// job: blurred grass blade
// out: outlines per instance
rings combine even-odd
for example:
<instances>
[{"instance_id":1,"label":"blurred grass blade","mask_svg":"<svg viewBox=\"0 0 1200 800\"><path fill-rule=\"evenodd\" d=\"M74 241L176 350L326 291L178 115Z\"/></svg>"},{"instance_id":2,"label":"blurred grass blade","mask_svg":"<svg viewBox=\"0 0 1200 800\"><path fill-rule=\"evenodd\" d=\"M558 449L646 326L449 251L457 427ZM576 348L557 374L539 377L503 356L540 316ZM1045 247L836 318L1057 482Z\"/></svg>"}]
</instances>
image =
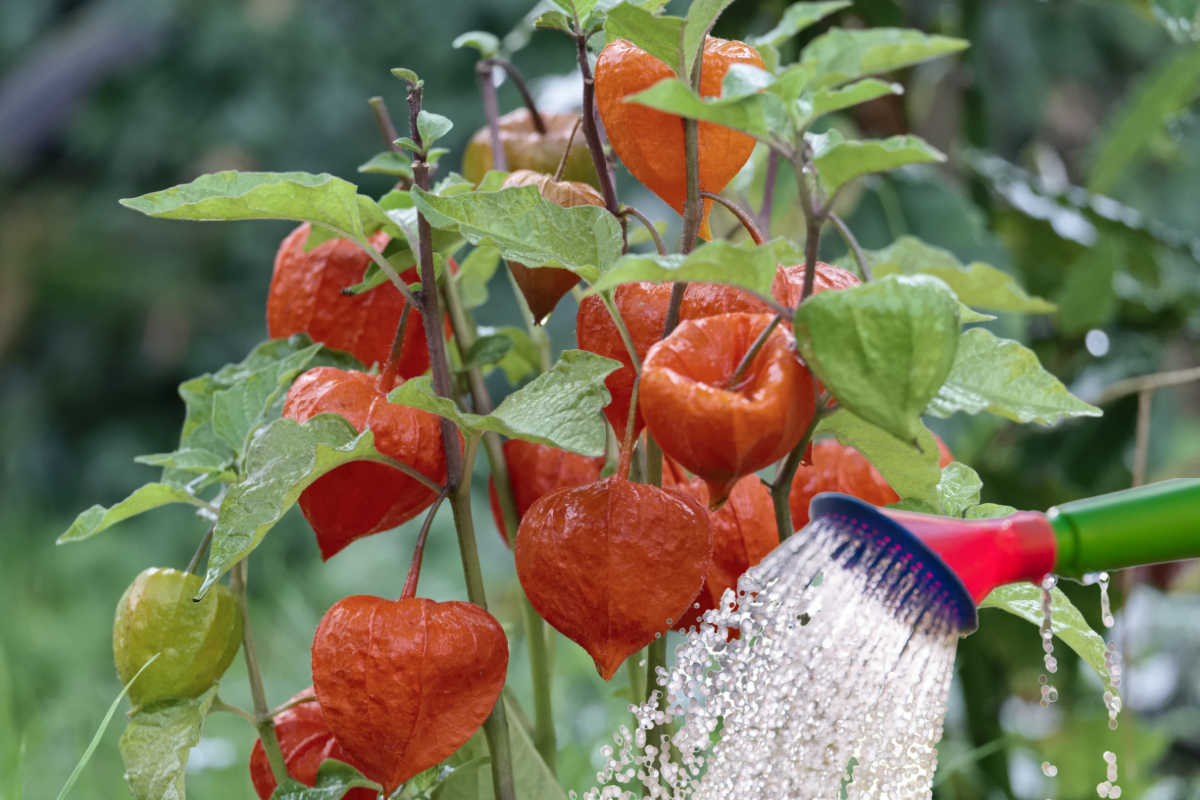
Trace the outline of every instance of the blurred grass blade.
<instances>
[{"instance_id":1,"label":"blurred grass blade","mask_svg":"<svg viewBox=\"0 0 1200 800\"><path fill-rule=\"evenodd\" d=\"M99 727L88 746L70 774L57 796L57 800L64 800L68 793L95 752L103 735L115 714L120 703L126 695L130 687L145 670L161 655L156 653L145 663L123 688L110 706Z\"/></svg>"}]
</instances>

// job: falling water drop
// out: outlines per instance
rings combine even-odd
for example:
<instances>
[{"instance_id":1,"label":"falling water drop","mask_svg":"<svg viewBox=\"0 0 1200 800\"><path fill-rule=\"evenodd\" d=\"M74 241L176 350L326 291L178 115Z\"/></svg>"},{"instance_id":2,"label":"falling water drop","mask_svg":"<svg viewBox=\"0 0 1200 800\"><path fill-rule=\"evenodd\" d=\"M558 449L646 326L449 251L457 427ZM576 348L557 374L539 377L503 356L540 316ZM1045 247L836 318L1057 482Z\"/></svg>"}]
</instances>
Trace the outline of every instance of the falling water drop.
<instances>
[{"instance_id":1,"label":"falling water drop","mask_svg":"<svg viewBox=\"0 0 1200 800\"><path fill-rule=\"evenodd\" d=\"M1057 672L1057 661L1053 655L1053 636L1052 603L1053 597L1051 591L1057 584L1057 577L1048 574L1043 580L1041 585L1042 593L1042 622L1039 629L1044 653L1044 665L1046 673L1053 674ZM1057 701L1058 695L1056 688L1050 683L1047 674L1042 674L1039 679L1041 686L1041 706L1047 706Z\"/></svg>"}]
</instances>

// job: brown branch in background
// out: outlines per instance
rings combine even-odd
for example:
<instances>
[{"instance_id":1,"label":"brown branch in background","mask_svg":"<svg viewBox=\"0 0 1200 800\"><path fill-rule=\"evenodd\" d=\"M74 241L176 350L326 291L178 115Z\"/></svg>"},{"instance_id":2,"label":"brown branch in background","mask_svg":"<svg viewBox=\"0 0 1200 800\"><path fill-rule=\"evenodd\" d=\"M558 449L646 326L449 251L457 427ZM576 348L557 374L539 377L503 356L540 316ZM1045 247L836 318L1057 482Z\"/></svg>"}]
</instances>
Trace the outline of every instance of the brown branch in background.
<instances>
[{"instance_id":1,"label":"brown branch in background","mask_svg":"<svg viewBox=\"0 0 1200 800\"><path fill-rule=\"evenodd\" d=\"M1133 463L1133 488L1145 484L1148 455L1151 412L1154 388L1143 388L1138 394L1138 409L1136 427L1134 465Z\"/></svg>"},{"instance_id":2,"label":"brown branch in background","mask_svg":"<svg viewBox=\"0 0 1200 800\"><path fill-rule=\"evenodd\" d=\"M507 171L507 161L500 137L497 91L492 78L492 68L484 61L479 61L476 66L476 76L479 85L489 132L492 155L493 168L502 171ZM414 117L413 128L415 138L416 127Z\"/></svg>"},{"instance_id":3,"label":"brown branch in background","mask_svg":"<svg viewBox=\"0 0 1200 800\"><path fill-rule=\"evenodd\" d=\"M1095 402L1098 405L1105 405L1115 400L1129 395L1136 394L1148 389L1157 389L1180 385L1192 382L1200 381L1200 366L1151 374L1121 380L1106 388Z\"/></svg>"},{"instance_id":4,"label":"brown branch in background","mask_svg":"<svg viewBox=\"0 0 1200 800\"><path fill-rule=\"evenodd\" d=\"M392 121L384 100L379 95L369 98L368 103L371 107L387 148L393 152L403 152L401 148L395 142L400 137Z\"/></svg>"},{"instance_id":5,"label":"brown branch in background","mask_svg":"<svg viewBox=\"0 0 1200 800\"><path fill-rule=\"evenodd\" d=\"M522 97L523 102L530 114L532 124L539 134L545 134L547 130L543 119L520 71L509 61L501 57L490 57L480 62L481 65L486 65L488 69L488 81L491 77L491 67L496 66L501 67L513 82Z\"/></svg>"},{"instance_id":6,"label":"brown branch in background","mask_svg":"<svg viewBox=\"0 0 1200 800\"><path fill-rule=\"evenodd\" d=\"M659 255L666 255L667 251L664 243L653 223L641 212L634 207L630 206L625 206L620 212L620 216L632 216L640 221L648 231L653 240Z\"/></svg>"},{"instance_id":7,"label":"brown branch in background","mask_svg":"<svg viewBox=\"0 0 1200 800\"><path fill-rule=\"evenodd\" d=\"M701 190L700 196L721 204L735 216L750 235L756 245L764 244L764 236L750 212L733 201L714 193Z\"/></svg>"},{"instance_id":8,"label":"brown branch in background","mask_svg":"<svg viewBox=\"0 0 1200 800\"><path fill-rule=\"evenodd\" d=\"M830 213L829 218L847 245L859 267L864 283L874 279L862 248L850 229L838 215Z\"/></svg>"},{"instance_id":9,"label":"brown branch in background","mask_svg":"<svg viewBox=\"0 0 1200 800\"><path fill-rule=\"evenodd\" d=\"M578 118L573 126L562 155L556 169L554 176L554 181L560 181L565 170L566 163L572 147L576 135L582 123L583 117Z\"/></svg>"},{"instance_id":10,"label":"brown branch in background","mask_svg":"<svg viewBox=\"0 0 1200 800\"><path fill-rule=\"evenodd\" d=\"M586 34L580 30L577 19L572 34L576 44L577 59L580 69L583 82L582 111L584 133L598 178L599 178L607 210L615 216L619 215L620 210L616 195L611 172L607 169L607 162L596 122L595 97L595 84L588 61Z\"/></svg>"}]
</instances>

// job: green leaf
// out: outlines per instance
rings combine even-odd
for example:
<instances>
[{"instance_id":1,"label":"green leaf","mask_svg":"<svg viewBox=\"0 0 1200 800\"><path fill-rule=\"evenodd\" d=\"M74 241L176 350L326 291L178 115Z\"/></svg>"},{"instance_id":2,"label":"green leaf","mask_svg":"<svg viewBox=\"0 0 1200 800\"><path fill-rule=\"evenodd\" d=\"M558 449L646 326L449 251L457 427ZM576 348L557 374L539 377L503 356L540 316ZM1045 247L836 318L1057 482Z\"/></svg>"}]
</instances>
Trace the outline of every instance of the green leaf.
<instances>
[{"instance_id":1,"label":"green leaf","mask_svg":"<svg viewBox=\"0 0 1200 800\"><path fill-rule=\"evenodd\" d=\"M331 175L296 172L281 173L225 171L201 176L190 183L120 201L122 205L152 217L171 219L219 220L280 219L312 222L328 226L342 235L362 241L381 227L390 227L387 217L371 198L358 194L355 185Z\"/></svg>"},{"instance_id":2,"label":"green leaf","mask_svg":"<svg viewBox=\"0 0 1200 800\"><path fill-rule=\"evenodd\" d=\"M386 460L374 447L372 434L369 429L360 434L342 417L331 414L319 414L303 424L282 417L259 430L251 440L244 459L244 477L230 487L221 505L215 527L205 580L201 593L238 561L250 553L296 501L305 488L330 470L354 460Z\"/></svg>"},{"instance_id":3,"label":"green leaf","mask_svg":"<svg viewBox=\"0 0 1200 800\"><path fill-rule=\"evenodd\" d=\"M1118 300L1114 285L1115 278L1131 261L1127 238L1106 232L1101 234L1095 245L1086 249L1070 264L1057 296L1059 330L1068 335L1078 335L1092 328L1103 327L1113 320L1118 310Z\"/></svg>"},{"instance_id":4,"label":"green leaf","mask_svg":"<svg viewBox=\"0 0 1200 800\"><path fill-rule=\"evenodd\" d=\"M1000 504L988 503L984 503L967 508L963 516L967 520L993 518L1006 516L1017 511L1016 507Z\"/></svg>"},{"instance_id":5,"label":"green leaf","mask_svg":"<svg viewBox=\"0 0 1200 800\"><path fill-rule=\"evenodd\" d=\"M235 473L227 469L230 463L230 457L199 448L186 448L166 453L148 454L135 457L134 462L159 467L176 473L185 472L211 475L220 481L235 479Z\"/></svg>"},{"instance_id":6,"label":"green leaf","mask_svg":"<svg viewBox=\"0 0 1200 800\"><path fill-rule=\"evenodd\" d=\"M139 488L122 501L108 508L95 504L79 514L69 528L57 538L57 545L84 540L120 522L155 508L174 503L187 503L202 507L207 504L181 487L165 483L149 483Z\"/></svg>"},{"instance_id":7,"label":"green leaf","mask_svg":"<svg viewBox=\"0 0 1200 800\"><path fill-rule=\"evenodd\" d=\"M459 265L459 270L454 279L458 286L463 306L467 309L473 309L484 305L488 299L488 283L496 271L500 263L500 253L494 246L481 246L475 248Z\"/></svg>"},{"instance_id":8,"label":"green leaf","mask_svg":"<svg viewBox=\"0 0 1200 800\"><path fill-rule=\"evenodd\" d=\"M465 371L494 364L500 361L513 347L513 342L509 337L502 335L482 336L475 341L464 356L462 370Z\"/></svg>"},{"instance_id":9,"label":"green leaf","mask_svg":"<svg viewBox=\"0 0 1200 800\"><path fill-rule=\"evenodd\" d=\"M770 292L780 258L779 250L788 244L782 240L774 240L763 245L743 244L736 245L722 240L716 240L702 245L688 255L676 254L665 255L633 253L623 256L589 288L588 295L609 290L622 283L637 281L661 283L679 281L691 281L724 283L745 288L765 298L771 298Z\"/></svg>"},{"instance_id":10,"label":"green leaf","mask_svg":"<svg viewBox=\"0 0 1200 800\"><path fill-rule=\"evenodd\" d=\"M468 31L456 37L452 42L452 48L457 49L464 47L471 47L479 53L481 59L491 58L498 55L500 50L500 39L493 34L483 31Z\"/></svg>"},{"instance_id":11,"label":"green leaf","mask_svg":"<svg viewBox=\"0 0 1200 800\"><path fill-rule=\"evenodd\" d=\"M605 23L606 40L610 43L618 39L625 39L662 61L680 76L678 72L683 61L681 46L686 20L671 16L657 16L632 4L620 4L609 11Z\"/></svg>"},{"instance_id":12,"label":"green leaf","mask_svg":"<svg viewBox=\"0 0 1200 800\"><path fill-rule=\"evenodd\" d=\"M962 302L970 306L1001 311L1048 313L1055 311L1055 305L1041 298L1028 295L1012 277L993 266L977 261L965 266L950 251L930 245L914 237L904 236L881 250L865 252L875 277L893 274L927 274L940 278L951 288Z\"/></svg>"},{"instance_id":13,"label":"green leaf","mask_svg":"<svg viewBox=\"0 0 1200 800\"><path fill-rule=\"evenodd\" d=\"M968 508L978 506L982 487L982 481L974 469L957 461L953 461L941 470L941 476L937 486L940 501L941 513L949 516L962 517Z\"/></svg>"},{"instance_id":14,"label":"green leaf","mask_svg":"<svg viewBox=\"0 0 1200 800\"><path fill-rule=\"evenodd\" d=\"M943 282L929 276L889 276L870 283L835 292L821 292L810 297L796 310L794 328L800 351L808 365L839 402L855 414L906 441L914 441L922 429L919 418L950 372L960 333L959 303Z\"/></svg>"},{"instance_id":15,"label":"green leaf","mask_svg":"<svg viewBox=\"0 0 1200 800\"><path fill-rule=\"evenodd\" d=\"M605 430L600 411L611 399L602 379L620 366L619 362L579 350L566 350L552 368L521 388L509 394L491 414L484 416L462 411L451 400L437 396L433 391L430 378L426 376L409 380L388 394L389 401L429 411L451 420L466 434L492 431L508 437L537 442L589 456L603 455L605 445Z\"/></svg>"},{"instance_id":16,"label":"green leaf","mask_svg":"<svg viewBox=\"0 0 1200 800\"><path fill-rule=\"evenodd\" d=\"M857 30L834 28L813 40L802 52L802 63L815 65L819 74L821 85L834 85L858 78L887 72L965 49L969 45L965 40L936 35L928 35L914 30L887 28L876 28Z\"/></svg>"},{"instance_id":17,"label":"green leaf","mask_svg":"<svg viewBox=\"0 0 1200 800\"><path fill-rule=\"evenodd\" d=\"M815 91L811 98L812 109L807 116L802 127L807 127L811 122L824 115L860 104L887 95L903 95L904 89L901 84L872 78L868 78L848 85L843 88L826 88Z\"/></svg>"},{"instance_id":18,"label":"green leaf","mask_svg":"<svg viewBox=\"0 0 1200 800\"><path fill-rule=\"evenodd\" d=\"M509 383L515 386L522 380L540 369L540 354L537 346L525 330L510 326L495 328L480 326L479 331L480 335L501 335L512 341L512 346L496 365L503 370Z\"/></svg>"},{"instance_id":19,"label":"green leaf","mask_svg":"<svg viewBox=\"0 0 1200 800\"><path fill-rule=\"evenodd\" d=\"M125 767L125 778L136 800L185 800L185 770L190 751L199 741L205 719L216 696L217 687L214 686L198 697L165 701L154 704L130 715L130 721L118 744Z\"/></svg>"},{"instance_id":20,"label":"green leaf","mask_svg":"<svg viewBox=\"0 0 1200 800\"><path fill-rule=\"evenodd\" d=\"M891 170L907 164L940 162L945 160L946 156L917 136L909 135L896 135L883 140L846 140L836 129L823 134L805 134L812 147L814 156L813 160L827 194L831 196L849 181L864 175Z\"/></svg>"},{"instance_id":21,"label":"green leaf","mask_svg":"<svg viewBox=\"0 0 1200 800\"><path fill-rule=\"evenodd\" d=\"M1089 178L1088 191L1101 195L1110 192L1132 164L1145 153L1167 122L1194 103L1200 93L1200 45L1193 45L1177 50L1157 63L1149 74L1139 80L1126 103L1106 127L1100 139Z\"/></svg>"},{"instance_id":22,"label":"green leaf","mask_svg":"<svg viewBox=\"0 0 1200 800\"><path fill-rule=\"evenodd\" d=\"M1052 600L1051 615L1053 633L1064 643L1073 650L1096 671L1108 691L1119 694L1105 665L1105 640L1090 627L1083 616L1062 591L1056 587L1051 590ZM1043 620L1041 588L1028 582L1022 582L996 587L979 604L979 609L996 608L1017 616L1039 627Z\"/></svg>"},{"instance_id":23,"label":"green leaf","mask_svg":"<svg viewBox=\"0 0 1200 800\"><path fill-rule=\"evenodd\" d=\"M685 25L682 36L682 48L685 61L683 74L691 76L697 58L701 56L704 40L720 15L734 0L693 0L688 8Z\"/></svg>"},{"instance_id":24,"label":"green leaf","mask_svg":"<svg viewBox=\"0 0 1200 800\"><path fill-rule=\"evenodd\" d=\"M648 89L626 98L626 102L636 103L683 116L722 125L748 134L764 142L778 142L786 132L789 120L784 102L777 96L769 92L756 93L716 99L702 99L685 82L672 78L660 81Z\"/></svg>"},{"instance_id":25,"label":"green leaf","mask_svg":"<svg viewBox=\"0 0 1200 800\"><path fill-rule=\"evenodd\" d=\"M402 153L391 151L385 151L375 155L369 160L357 168L358 172L377 174L386 174L401 177L411 181L413 176L410 158Z\"/></svg>"},{"instance_id":26,"label":"green leaf","mask_svg":"<svg viewBox=\"0 0 1200 800\"><path fill-rule=\"evenodd\" d=\"M144 663L123 687L110 706L102 720L96 732L65 782L56 799L64 800L93 755L119 706L129 689L141 674L158 658L161 653L155 653Z\"/></svg>"},{"instance_id":27,"label":"green leaf","mask_svg":"<svg viewBox=\"0 0 1200 800\"><path fill-rule=\"evenodd\" d=\"M295 781L289 781L284 785L280 785L271 796L271 800L340 800L352 789L362 787L382 792L382 787L364 776L356 769L348 764L334 759L326 759L319 766L313 787L309 787Z\"/></svg>"},{"instance_id":28,"label":"green leaf","mask_svg":"<svg viewBox=\"0 0 1200 800\"><path fill-rule=\"evenodd\" d=\"M482 756L467 762L455 768L433 791L431 800L490 800L494 795L490 771L491 760L489 756Z\"/></svg>"},{"instance_id":29,"label":"green leaf","mask_svg":"<svg viewBox=\"0 0 1200 800\"><path fill-rule=\"evenodd\" d=\"M557 11L548 11L538 16L534 23L533 27L537 29L556 30L568 34L572 34L572 24L570 18L564 13Z\"/></svg>"},{"instance_id":30,"label":"green leaf","mask_svg":"<svg viewBox=\"0 0 1200 800\"><path fill-rule=\"evenodd\" d=\"M904 501L917 501L936 513L941 504L938 486L941 479L938 448L932 434L922 426L917 437L918 448L843 408L819 422L817 434L833 433L841 444L856 448L869 460Z\"/></svg>"},{"instance_id":31,"label":"green leaf","mask_svg":"<svg viewBox=\"0 0 1200 800\"><path fill-rule=\"evenodd\" d=\"M418 112L417 123L418 131L425 149L429 150L432 144L447 134L453 127L452 121L446 117L423 109Z\"/></svg>"},{"instance_id":32,"label":"green leaf","mask_svg":"<svg viewBox=\"0 0 1200 800\"><path fill-rule=\"evenodd\" d=\"M974 328L963 332L950 372L937 394L929 403L927 413L944 418L958 411L974 414L987 411L1020 423L1037 422L1044 425L1053 425L1066 418L1078 416L1100 416L1102 411L1071 394L1058 379L1044 369L1033 352L1015 341L999 338L984 328Z\"/></svg>"},{"instance_id":33,"label":"green leaf","mask_svg":"<svg viewBox=\"0 0 1200 800\"><path fill-rule=\"evenodd\" d=\"M622 244L620 227L615 218L603 208L587 205L565 208L544 199L535 187L525 186L494 192L476 192L450 197L439 197L416 188L412 192L416 204L434 227L456 231L473 244L491 244L505 258L523 263L565 267L590 282L620 256Z\"/></svg>"},{"instance_id":34,"label":"green leaf","mask_svg":"<svg viewBox=\"0 0 1200 800\"><path fill-rule=\"evenodd\" d=\"M391 73L397 78L414 86L419 86L423 85L423 81L413 69L399 67L391 69Z\"/></svg>"},{"instance_id":35,"label":"green leaf","mask_svg":"<svg viewBox=\"0 0 1200 800\"><path fill-rule=\"evenodd\" d=\"M748 43L754 46L770 45L778 48L799 33L828 16L853 4L847 0L835 0L831 2L795 2L786 9L778 24L774 28L762 35L749 38Z\"/></svg>"}]
</instances>

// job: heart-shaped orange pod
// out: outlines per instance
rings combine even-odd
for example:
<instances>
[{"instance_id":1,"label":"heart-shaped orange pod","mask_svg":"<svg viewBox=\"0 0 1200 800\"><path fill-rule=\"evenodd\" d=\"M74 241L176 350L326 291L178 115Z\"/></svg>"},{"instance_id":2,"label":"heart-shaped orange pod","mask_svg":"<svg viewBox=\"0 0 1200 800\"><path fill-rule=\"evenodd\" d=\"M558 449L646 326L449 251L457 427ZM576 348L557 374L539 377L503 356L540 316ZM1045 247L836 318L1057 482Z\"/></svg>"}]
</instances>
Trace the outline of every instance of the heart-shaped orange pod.
<instances>
[{"instance_id":1,"label":"heart-shaped orange pod","mask_svg":"<svg viewBox=\"0 0 1200 800\"><path fill-rule=\"evenodd\" d=\"M579 282L579 277L567 269L551 267L530 268L519 262L509 261L508 266L530 308L535 322L539 322L549 315L561 298ZM565 208L570 208L582 205L605 206L604 197L587 183L556 180L550 175L529 170L516 170L503 181L502 188L529 186L537 187L542 197Z\"/></svg>"},{"instance_id":2,"label":"heart-shaped orange pod","mask_svg":"<svg viewBox=\"0 0 1200 800\"><path fill-rule=\"evenodd\" d=\"M679 213L683 214L686 195L686 169L683 118L634 103L626 103L624 98L644 91L665 78L677 77L671 67L623 38L608 44L600 53L595 68L595 95L598 110L613 148L620 159L637 179ZM700 122L698 127L699 185L702 191L720 193L750 157L756 141L748 135L714 123ZM762 68L764 64L756 51L746 43L706 37L701 65L700 95L704 97L719 97L723 78L733 64L746 64ZM707 220L712 201L705 199L701 235L705 239L711 238Z\"/></svg>"},{"instance_id":3,"label":"heart-shaped orange pod","mask_svg":"<svg viewBox=\"0 0 1200 800\"><path fill-rule=\"evenodd\" d=\"M828 438L813 443L811 465L803 465L796 471L789 494L789 503L794 529L799 530L809 522L809 504L816 494L828 491L849 494L877 506L883 506L900 501L900 497L865 456L855 448L839 443L836 439ZM944 467L954 459L943 440L934 435L939 449L939 466Z\"/></svg>"},{"instance_id":4,"label":"heart-shaped orange pod","mask_svg":"<svg viewBox=\"0 0 1200 800\"><path fill-rule=\"evenodd\" d=\"M683 632L697 624L704 612L717 606L726 589L736 589L738 579L749 567L758 563L780 543L770 492L756 475L747 475L736 482L726 502L717 511L708 511L713 533L713 558L705 579L705 586L688 612L674 627ZM689 495L707 508L709 501L708 487L702 479L688 477L666 457L663 466L663 487Z\"/></svg>"},{"instance_id":5,"label":"heart-shaped orange pod","mask_svg":"<svg viewBox=\"0 0 1200 800\"><path fill-rule=\"evenodd\" d=\"M604 457L589 457L543 444L516 439L505 441L502 447L514 496L518 518L522 517L537 499L555 490L583 485L599 480L605 464ZM489 500L494 521L504 541L508 544L508 532L503 519L494 483L489 477Z\"/></svg>"},{"instance_id":6,"label":"heart-shaped orange pod","mask_svg":"<svg viewBox=\"0 0 1200 800\"><path fill-rule=\"evenodd\" d=\"M290 386L281 415L301 423L322 412L342 415L358 432L370 428L374 434L376 447L381 453L404 463L438 483L446 480L446 466L439 418L427 412L387 402L386 394L393 386L385 384L382 376L322 366L305 372ZM323 559L328 559L357 538L389 530L415 517L437 498L434 491L389 464L355 460L321 476L300 495L299 506L316 533Z\"/></svg>"},{"instance_id":7,"label":"heart-shaped orange pod","mask_svg":"<svg viewBox=\"0 0 1200 800\"><path fill-rule=\"evenodd\" d=\"M712 557L712 532L706 510L690 497L648 485L632 483L615 475L588 485L555 491L537 500L522 518L515 546L516 573L531 604L548 623L584 648L592 656L600 676L608 681L627 657L655 639L683 616L699 592Z\"/></svg>"},{"instance_id":8,"label":"heart-shaped orange pod","mask_svg":"<svg viewBox=\"0 0 1200 800\"><path fill-rule=\"evenodd\" d=\"M546 132L538 133L528 108L521 107L498 118L499 135L508 170L530 170L543 173L555 173L581 116L577 113L540 113ZM493 160L490 128L485 125L471 137L464 152L461 173L476 186L493 166ZM564 180L584 182L594 186L599 185L589 148L582 145L582 137L577 137L567 156L562 175Z\"/></svg>"},{"instance_id":9,"label":"heart-shaped orange pod","mask_svg":"<svg viewBox=\"0 0 1200 800\"><path fill-rule=\"evenodd\" d=\"M292 703L307 697L313 700L295 705L274 716L274 727L289 775L307 786L313 786L321 763L330 758L347 763L363 771L343 749L329 729L313 689L309 687L292 698ZM249 765L251 779L260 800L269 800L277 785L261 740L257 740L252 750ZM344 796L344 800L377 800L378 792L360 787L351 790Z\"/></svg>"},{"instance_id":10,"label":"heart-shaped orange pod","mask_svg":"<svg viewBox=\"0 0 1200 800\"><path fill-rule=\"evenodd\" d=\"M283 240L277 254L267 301L267 323L269 336L277 338L303 332L331 348L349 352L365 365L387 362L391 354L393 342L406 302L396 287L389 282L356 296L342 295L342 289L361 282L370 260L369 256L349 239L328 240L307 253L304 248L312 225L304 222ZM429 356L419 315L412 313L395 366L398 376L405 378L423 374L429 367ZM372 237L372 244L382 252L390 238L382 232ZM415 267L400 275L408 283L420 280Z\"/></svg>"},{"instance_id":11,"label":"heart-shaped orange pod","mask_svg":"<svg viewBox=\"0 0 1200 800\"><path fill-rule=\"evenodd\" d=\"M395 601L361 594L340 600L325 614L316 631L311 653L314 687L330 731L363 772L384 785L388 796L407 779L452 755L483 724L498 699L506 679L508 644L502 628L492 615L478 606L467 602L439 602L411 597Z\"/></svg>"},{"instance_id":12,"label":"heart-shaped orange pod","mask_svg":"<svg viewBox=\"0 0 1200 800\"><path fill-rule=\"evenodd\" d=\"M782 458L800 443L816 411L812 377L795 352L794 340L787 328L775 327L736 386L726 386L745 354L774 317L770 315L723 314L680 323L671 335L651 348L643 364L639 402L647 427L665 453L708 483L711 504L723 502L738 479Z\"/></svg>"}]
</instances>

